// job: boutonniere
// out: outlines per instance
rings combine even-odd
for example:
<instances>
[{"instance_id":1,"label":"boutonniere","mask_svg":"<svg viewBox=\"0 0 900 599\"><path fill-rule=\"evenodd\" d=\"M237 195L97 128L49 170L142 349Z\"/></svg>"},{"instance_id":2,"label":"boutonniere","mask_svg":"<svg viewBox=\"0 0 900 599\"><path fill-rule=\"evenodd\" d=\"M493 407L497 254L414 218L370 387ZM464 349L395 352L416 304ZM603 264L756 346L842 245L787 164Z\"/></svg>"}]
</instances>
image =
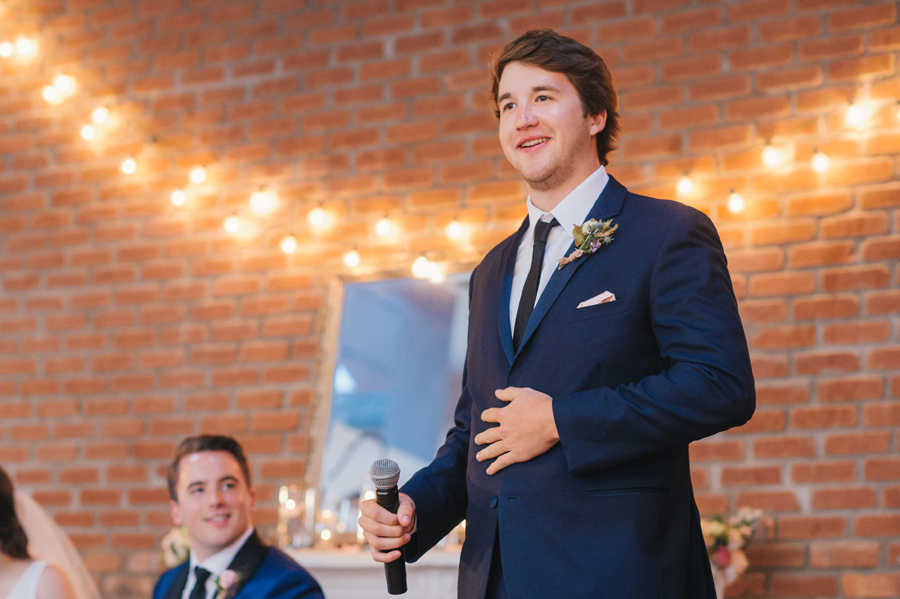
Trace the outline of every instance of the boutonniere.
<instances>
[{"instance_id":1,"label":"boutonniere","mask_svg":"<svg viewBox=\"0 0 900 599\"><path fill-rule=\"evenodd\" d=\"M586 253L594 253L603 245L610 244L613 240L612 234L618 229L618 224L612 226L612 220L598 221L595 219L591 219L580 225L574 225L573 233L575 240L576 249L568 256L563 258L558 259L558 269L562 269L567 264L579 258Z\"/></svg>"},{"instance_id":2,"label":"boutonniere","mask_svg":"<svg viewBox=\"0 0 900 599\"><path fill-rule=\"evenodd\" d=\"M217 577L215 581L217 592L214 599L226 599L232 597L237 584L241 578L241 574L231 570L226 570Z\"/></svg>"},{"instance_id":3,"label":"boutonniere","mask_svg":"<svg viewBox=\"0 0 900 599\"><path fill-rule=\"evenodd\" d=\"M172 568L179 565L188 559L190 552L190 541L186 527L179 526L171 529L163 538L161 542L162 560L166 567Z\"/></svg>"}]
</instances>

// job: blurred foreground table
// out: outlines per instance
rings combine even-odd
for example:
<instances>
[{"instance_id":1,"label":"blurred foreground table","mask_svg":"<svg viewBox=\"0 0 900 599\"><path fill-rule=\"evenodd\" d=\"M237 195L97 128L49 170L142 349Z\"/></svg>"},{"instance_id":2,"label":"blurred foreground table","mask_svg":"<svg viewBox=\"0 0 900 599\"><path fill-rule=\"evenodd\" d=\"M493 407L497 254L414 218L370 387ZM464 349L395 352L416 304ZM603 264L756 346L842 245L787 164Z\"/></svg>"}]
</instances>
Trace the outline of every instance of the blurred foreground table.
<instances>
[{"instance_id":1,"label":"blurred foreground table","mask_svg":"<svg viewBox=\"0 0 900 599\"><path fill-rule=\"evenodd\" d=\"M383 564L374 562L367 548L350 547L346 549L284 549L287 553L308 570L320 583L327 599L388 599L392 597L401 597L405 599L457 599L457 578L459 559L459 549L436 549L429 552L416 563L406 565L408 591L405 595L393 596L387 593Z\"/></svg>"}]
</instances>

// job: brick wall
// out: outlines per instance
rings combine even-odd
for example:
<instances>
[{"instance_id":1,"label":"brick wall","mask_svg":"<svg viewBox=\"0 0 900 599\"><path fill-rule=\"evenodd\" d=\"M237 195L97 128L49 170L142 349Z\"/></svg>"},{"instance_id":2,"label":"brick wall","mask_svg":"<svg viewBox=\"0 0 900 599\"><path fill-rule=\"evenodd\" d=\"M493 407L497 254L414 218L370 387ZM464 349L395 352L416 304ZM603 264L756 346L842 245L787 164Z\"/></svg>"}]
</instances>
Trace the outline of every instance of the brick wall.
<instances>
[{"instance_id":1,"label":"brick wall","mask_svg":"<svg viewBox=\"0 0 900 599\"><path fill-rule=\"evenodd\" d=\"M593 46L610 63L620 93L624 135L609 171L632 188L692 204L713 216L726 246L757 373L759 411L747 426L693 445L697 501L707 515L749 505L767 510L766 525L750 548L751 569L729 594L750 597L896 597L900 556L900 374L900 186L897 179L900 26L896 2L877 0L624 1L284 0L9 0L0 3L0 42L28 34L39 43L35 57L0 57L0 461L70 532L109 598L146 597L159 569L157 546L169 520L162 470L180 437L203 430L235 434L249 449L261 499L260 522L274 522L276 486L303 478L308 466L329 282L351 272L340 260L345 249L359 249L361 273L406 269L421 252L434 261L472 261L516 228L523 215L523 188L500 152L486 95L488 56L514 35L534 26L552 26ZM42 88L62 72L76 78L76 93L56 106L42 100ZM263 185L278 193L279 209L264 218L249 213L248 197ZM862 129L843 120L849 101L867 101L874 112ZM112 113L90 143L78 134L98 104ZM769 140L787 153L786 164L772 169L761 163L762 148ZM315 229L305 215L319 205L334 219L331 228ZM830 170L817 174L808 162L816 149L832 158ZM447 239L443 228L456 217L467 229L462 241ZM372 227L388 213L398 233L380 239ZM245 220L241 233L226 234L221 221L235 212ZM277 242L291 231L300 241L296 254L283 254ZM746 209L734 214L726 207L732 189L745 196ZM207 181L188 185L189 168L206 165ZM138 159L138 172L125 176L118 165L128 155ZM688 173L694 191L679 197L675 183ZM187 203L173 207L169 193L184 187Z\"/></svg>"}]
</instances>

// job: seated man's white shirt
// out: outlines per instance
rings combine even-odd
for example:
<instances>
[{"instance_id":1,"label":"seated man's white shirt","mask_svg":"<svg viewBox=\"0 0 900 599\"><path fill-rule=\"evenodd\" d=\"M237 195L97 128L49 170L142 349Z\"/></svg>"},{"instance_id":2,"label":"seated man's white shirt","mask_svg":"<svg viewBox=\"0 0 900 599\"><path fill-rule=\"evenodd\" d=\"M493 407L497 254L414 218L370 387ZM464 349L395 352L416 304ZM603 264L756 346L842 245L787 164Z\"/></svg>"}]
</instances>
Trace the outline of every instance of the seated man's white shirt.
<instances>
[{"instance_id":1,"label":"seated man's white shirt","mask_svg":"<svg viewBox=\"0 0 900 599\"><path fill-rule=\"evenodd\" d=\"M535 207L529 196L526 202L529 216L528 229L521 239L517 254L509 306L511 330L515 330L516 315L526 279L531 266L535 225L542 217L548 221L555 217L560 225L551 229L547 240L539 285L535 302L537 303L551 276L558 269L558 259L564 257L574 240L573 226L583 224L595 202L604 189L610 178L602 165L589 176L562 200L548 214Z\"/></svg>"},{"instance_id":2,"label":"seated man's white shirt","mask_svg":"<svg viewBox=\"0 0 900 599\"><path fill-rule=\"evenodd\" d=\"M216 590L216 581L221 574L226 571L240 549L253 533L255 528L250 527L243 535L226 548L208 558L204 562L199 562L193 550L190 553L188 578L181 599L188 599L196 581L195 567L199 566L212 573L206 583L206 599L214 599Z\"/></svg>"}]
</instances>

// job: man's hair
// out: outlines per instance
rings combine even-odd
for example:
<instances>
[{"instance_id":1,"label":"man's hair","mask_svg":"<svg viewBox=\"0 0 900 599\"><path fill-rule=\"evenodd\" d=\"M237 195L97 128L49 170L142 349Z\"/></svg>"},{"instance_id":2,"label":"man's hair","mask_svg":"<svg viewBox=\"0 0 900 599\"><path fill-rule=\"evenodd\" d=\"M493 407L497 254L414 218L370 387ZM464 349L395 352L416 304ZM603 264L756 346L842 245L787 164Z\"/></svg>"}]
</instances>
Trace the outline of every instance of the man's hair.
<instances>
[{"instance_id":1,"label":"man's hair","mask_svg":"<svg viewBox=\"0 0 900 599\"><path fill-rule=\"evenodd\" d=\"M15 510L15 498L13 484L6 472L0 467L0 552L14 559L29 559L29 554L27 550L28 538L18 517Z\"/></svg>"},{"instance_id":2,"label":"man's hair","mask_svg":"<svg viewBox=\"0 0 900 599\"><path fill-rule=\"evenodd\" d=\"M211 451L225 451L231 454L238 463L243 473L248 488L252 488L250 471L248 462L242 447L236 440L231 437L220 435L200 435L184 439L177 448L174 459L168 467L167 474L168 491L171 499L177 502L177 486L179 478L180 461L186 456L197 453Z\"/></svg>"},{"instance_id":3,"label":"man's hair","mask_svg":"<svg viewBox=\"0 0 900 599\"><path fill-rule=\"evenodd\" d=\"M594 116L606 111L605 128L596 135L599 162L604 165L608 164L607 156L614 148L619 129L618 101L611 74L602 59L590 48L568 37L560 35L549 29L529 31L510 43L495 56L492 66L492 81L491 94L497 119L500 115L498 100L500 79L505 68L510 62L519 62L546 70L565 74L576 90L581 100L584 116Z\"/></svg>"}]
</instances>

